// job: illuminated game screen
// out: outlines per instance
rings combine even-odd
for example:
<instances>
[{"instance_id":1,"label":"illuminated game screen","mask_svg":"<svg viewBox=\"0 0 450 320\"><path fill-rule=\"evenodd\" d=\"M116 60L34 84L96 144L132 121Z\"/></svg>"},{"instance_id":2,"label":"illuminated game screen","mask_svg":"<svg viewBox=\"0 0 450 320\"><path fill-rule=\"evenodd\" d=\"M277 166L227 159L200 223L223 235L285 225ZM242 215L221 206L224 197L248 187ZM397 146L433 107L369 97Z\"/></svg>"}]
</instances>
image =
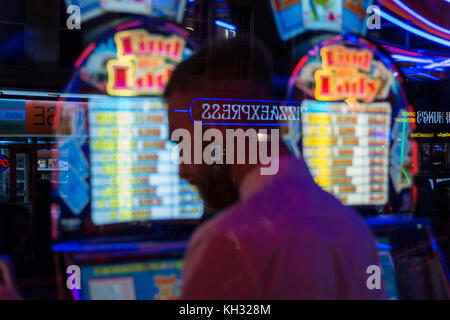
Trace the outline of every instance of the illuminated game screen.
<instances>
[{"instance_id":1,"label":"illuminated game screen","mask_svg":"<svg viewBox=\"0 0 450 320\"><path fill-rule=\"evenodd\" d=\"M357 0L335 1L312 1L290 0L270 0L271 9L280 38L284 41L291 39L306 31L313 30L318 30L322 31L326 30L339 33L348 32L365 35L367 31L366 17L367 17L366 11L369 6L373 4L374 0Z\"/></svg>"},{"instance_id":2,"label":"illuminated game screen","mask_svg":"<svg viewBox=\"0 0 450 320\"><path fill-rule=\"evenodd\" d=\"M345 205L363 208L380 208L389 202L390 180L398 194L405 186L399 183L404 166L408 161L411 147L404 138L407 134L406 126L393 126L394 122L407 107L405 96L399 84L399 75L391 61L380 53L375 46L364 40L349 36L334 36L316 46L304 55L294 70L290 80L288 95L290 100L302 101L301 126L289 126L285 140L295 155L304 159L318 185L341 201Z\"/></svg>"},{"instance_id":3,"label":"illuminated game screen","mask_svg":"<svg viewBox=\"0 0 450 320\"><path fill-rule=\"evenodd\" d=\"M81 298L85 300L174 300L179 297L181 277L182 260L162 260L164 261L140 262L123 263L89 266L84 266L81 268L82 280Z\"/></svg>"},{"instance_id":4,"label":"illuminated game screen","mask_svg":"<svg viewBox=\"0 0 450 320\"><path fill-rule=\"evenodd\" d=\"M350 108L346 103L307 101L303 104L308 108L308 113L302 114L303 156L318 184L345 204L350 205L356 205L369 204L374 205L387 203L388 197L388 151L383 148L388 144L391 116L391 106L387 103L360 104L358 107Z\"/></svg>"},{"instance_id":5,"label":"illuminated game screen","mask_svg":"<svg viewBox=\"0 0 450 320\"><path fill-rule=\"evenodd\" d=\"M64 181L60 174L56 189L55 214L59 222L61 238L112 232L128 233L135 223L148 221L179 222L187 226L203 216L203 204L195 187L179 179L178 153L173 149L177 146L169 141L167 108L161 96L174 68L194 52L195 45L188 32L165 21L142 18L129 18L128 21L107 30L85 49L78 59L73 77L66 89L69 93L61 104L61 134L57 144L59 156L67 155L67 177ZM170 1L170 4L183 5L183 1ZM158 223L152 232L158 233ZM143 230L139 225L136 229Z\"/></svg>"},{"instance_id":6,"label":"illuminated game screen","mask_svg":"<svg viewBox=\"0 0 450 320\"><path fill-rule=\"evenodd\" d=\"M170 158L175 145L169 141L167 111L162 100L157 98L142 98L138 99L122 98L109 98L107 99L90 99L89 105L90 160L91 172L91 218L95 225L100 225L143 220L198 219L203 215L203 206L198 193L194 187L179 179L178 164Z\"/></svg>"}]
</instances>

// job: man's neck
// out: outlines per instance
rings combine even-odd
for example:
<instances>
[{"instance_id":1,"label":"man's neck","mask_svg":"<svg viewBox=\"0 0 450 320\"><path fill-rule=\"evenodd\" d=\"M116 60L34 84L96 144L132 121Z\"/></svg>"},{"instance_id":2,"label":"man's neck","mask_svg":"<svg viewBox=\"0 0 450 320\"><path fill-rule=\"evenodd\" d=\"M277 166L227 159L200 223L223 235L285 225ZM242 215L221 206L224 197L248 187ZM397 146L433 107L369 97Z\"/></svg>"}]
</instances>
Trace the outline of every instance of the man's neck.
<instances>
[{"instance_id":1,"label":"man's neck","mask_svg":"<svg viewBox=\"0 0 450 320\"><path fill-rule=\"evenodd\" d=\"M262 165L258 163L256 164L235 164L231 166L230 167L231 172L229 173L231 174L234 181L239 188L240 188L241 185L243 180L248 173L252 171L252 170L262 166ZM278 155L279 158L285 156L291 156L292 154L282 141L280 141L279 145L280 147Z\"/></svg>"}]
</instances>

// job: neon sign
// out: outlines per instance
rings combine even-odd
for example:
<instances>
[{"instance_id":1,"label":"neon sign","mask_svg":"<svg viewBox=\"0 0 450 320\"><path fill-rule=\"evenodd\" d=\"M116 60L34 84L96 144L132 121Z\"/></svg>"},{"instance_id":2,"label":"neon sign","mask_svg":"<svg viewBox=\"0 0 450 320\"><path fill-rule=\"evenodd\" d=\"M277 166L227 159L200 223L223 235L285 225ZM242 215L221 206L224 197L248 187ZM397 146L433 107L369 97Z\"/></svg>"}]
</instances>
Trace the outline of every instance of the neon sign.
<instances>
[{"instance_id":1,"label":"neon sign","mask_svg":"<svg viewBox=\"0 0 450 320\"><path fill-rule=\"evenodd\" d=\"M320 52L322 60L322 69L317 70L314 74L316 85L314 95L317 100L322 101L327 101L344 100L350 97L368 102L373 102L382 84L382 80L369 77L368 73L371 71L373 56L372 52L366 49L352 49L339 45L335 45L322 48Z\"/></svg>"},{"instance_id":2,"label":"neon sign","mask_svg":"<svg viewBox=\"0 0 450 320\"><path fill-rule=\"evenodd\" d=\"M117 48L117 58L107 61L108 80L106 89L108 94L119 96L158 95L162 94L175 66L182 60L182 56L185 45L185 40L181 37L176 35L166 36L155 34L151 34L143 29L136 29L118 32L114 38Z\"/></svg>"},{"instance_id":3,"label":"neon sign","mask_svg":"<svg viewBox=\"0 0 450 320\"><path fill-rule=\"evenodd\" d=\"M10 167L10 163L8 159L5 156L1 155L0 156L0 172L6 171Z\"/></svg>"}]
</instances>

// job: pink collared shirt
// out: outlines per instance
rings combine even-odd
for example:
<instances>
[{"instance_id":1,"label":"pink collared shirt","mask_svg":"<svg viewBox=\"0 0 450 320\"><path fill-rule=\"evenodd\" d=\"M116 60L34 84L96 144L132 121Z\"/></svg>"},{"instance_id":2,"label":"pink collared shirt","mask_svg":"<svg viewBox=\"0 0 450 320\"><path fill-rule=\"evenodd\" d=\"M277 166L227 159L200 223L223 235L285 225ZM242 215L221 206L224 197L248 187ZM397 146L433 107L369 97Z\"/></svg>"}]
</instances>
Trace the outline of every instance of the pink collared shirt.
<instances>
[{"instance_id":1,"label":"pink collared shirt","mask_svg":"<svg viewBox=\"0 0 450 320\"><path fill-rule=\"evenodd\" d=\"M380 265L373 235L363 219L332 196L316 185L308 170L304 161L289 157L281 157L279 173L274 176L261 176L258 168L254 169L245 176L240 188L240 202L220 213L203 224L194 232L188 244L182 276L181 299L386 299L384 289L367 289L367 280L370 275L366 273L369 265Z\"/></svg>"},{"instance_id":2,"label":"pink collared shirt","mask_svg":"<svg viewBox=\"0 0 450 320\"><path fill-rule=\"evenodd\" d=\"M21 298L14 290L10 288L0 284L0 300L21 300Z\"/></svg>"}]
</instances>

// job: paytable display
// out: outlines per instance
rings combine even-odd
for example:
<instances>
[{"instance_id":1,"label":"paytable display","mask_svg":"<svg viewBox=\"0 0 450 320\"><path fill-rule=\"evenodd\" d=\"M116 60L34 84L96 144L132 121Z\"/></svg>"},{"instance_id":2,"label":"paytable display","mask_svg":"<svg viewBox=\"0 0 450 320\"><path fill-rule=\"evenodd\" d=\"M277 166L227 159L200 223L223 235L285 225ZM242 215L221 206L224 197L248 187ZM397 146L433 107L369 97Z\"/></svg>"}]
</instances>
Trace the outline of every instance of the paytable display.
<instances>
[{"instance_id":1,"label":"paytable display","mask_svg":"<svg viewBox=\"0 0 450 320\"><path fill-rule=\"evenodd\" d=\"M388 199L388 170L389 160L388 153L391 116L391 107L389 103L380 103L360 104L354 107L350 107L345 103L334 103L314 101L303 101L307 111L302 114L303 156L318 184L327 191L334 195L343 203L348 205L385 204Z\"/></svg>"},{"instance_id":2,"label":"paytable display","mask_svg":"<svg viewBox=\"0 0 450 320\"><path fill-rule=\"evenodd\" d=\"M198 193L194 187L179 179L178 164L171 158L175 145L168 141L168 124L167 113L163 101L159 99L128 99L112 98L106 99L90 100L89 105L91 177L92 192L91 213L93 222L97 225L144 220L197 219L203 214L203 207Z\"/></svg>"}]
</instances>

